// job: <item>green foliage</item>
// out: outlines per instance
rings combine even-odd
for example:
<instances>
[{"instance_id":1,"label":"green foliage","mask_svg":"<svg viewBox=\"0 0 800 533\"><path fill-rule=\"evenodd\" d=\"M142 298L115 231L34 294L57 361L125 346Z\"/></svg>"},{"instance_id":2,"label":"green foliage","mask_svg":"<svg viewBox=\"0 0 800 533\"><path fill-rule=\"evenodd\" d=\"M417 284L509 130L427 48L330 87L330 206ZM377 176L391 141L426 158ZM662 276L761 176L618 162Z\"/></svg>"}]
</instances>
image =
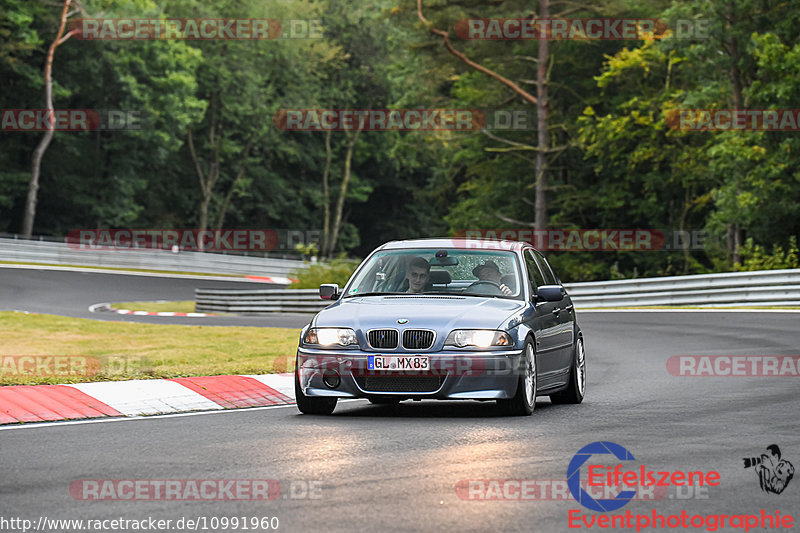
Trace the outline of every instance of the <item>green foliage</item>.
<instances>
[{"instance_id":1,"label":"green foliage","mask_svg":"<svg viewBox=\"0 0 800 533\"><path fill-rule=\"evenodd\" d=\"M324 133L279 131L271 121L277 110L311 108L466 108L523 110L531 120L527 129L461 133L443 131L363 132L356 143L336 254L363 255L388 240L451 234L468 229L517 229L530 227L535 201L535 106L452 55L419 23L415 0L284 0L82 0L89 17L230 17L322 20L324 38L253 41L66 41L56 52L53 69L55 107L141 111L144 125L139 131L57 132L43 162L35 233L61 236L70 229L93 227L184 228L198 225L202 195L194 162L187 147L187 130L192 129L201 170L220 169L208 202L208 223L214 227L224 211L223 228L323 229L322 177L326 156ZM548 226L555 229L646 228L666 231L705 230L711 235L706 249L684 252L583 252L547 254L565 281L574 281L729 270L734 267L731 232L740 233L740 268L770 268L792 264L790 243L800 235L800 135L794 132L698 132L677 130L667 118L672 110L694 108L794 109L800 100L800 4L778 0L696 0L653 2L626 0L552 6L552 17L569 8L569 17L628 17L711 21L709 38L666 38L617 41L550 41L549 79ZM0 109L42 108L44 55L57 29L60 2L0 0ZM461 40L451 32L454 20L476 17L520 17L537 9L536 3L513 0L489 4L424 1L425 15L438 28L450 28L454 48L533 92L538 41ZM4 132L0 156L0 232L18 231L33 151L41 134ZM331 135L330 205L342 184L346 135L336 131ZM346 280L353 265L335 263L311 268L309 286ZM317 252L309 247L299 252L310 257Z\"/></svg>"},{"instance_id":2,"label":"green foliage","mask_svg":"<svg viewBox=\"0 0 800 533\"><path fill-rule=\"evenodd\" d=\"M307 263L308 267L291 274L290 277L298 280L289 286L293 289L317 289L321 284L330 283L335 283L342 287L346 284L361 261L356 260L340 258L342 259L334 259L325 263Z\"/></svg>"},{"instance_id":3,"label":"green foliage","mask_svg":"<svg viewBox=\"0 0 800 533\"><path fill-rule=\"evenodd\" d=\"M782 269L795 269L800 268L800 249L798 249L798 242L796 236L791 236L786 249L780 245L774 245L771 253L767 252L764 247L755 244L752 238L747 239L747 240L740 250L742 262L734 265L736 271L748 271Z\"/></svg>"}]
</instances>

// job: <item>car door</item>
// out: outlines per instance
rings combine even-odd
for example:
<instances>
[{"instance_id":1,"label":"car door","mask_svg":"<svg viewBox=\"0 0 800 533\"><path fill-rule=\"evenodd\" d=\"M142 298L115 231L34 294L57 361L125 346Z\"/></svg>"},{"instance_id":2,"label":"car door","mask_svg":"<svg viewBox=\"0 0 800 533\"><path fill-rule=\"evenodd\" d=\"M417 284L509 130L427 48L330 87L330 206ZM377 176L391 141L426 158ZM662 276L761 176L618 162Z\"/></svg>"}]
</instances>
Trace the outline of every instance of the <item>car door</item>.
<instances>
[{"instance_id":1,"label":"car door","mask_svg":"<svg viewBox=\"0 0 800 533\"><path fill-rule=\"evenodd\" d=\"M538 287L547 284L540 266L536 260L531 249L524 250L525 265L527 270L531 293L533 300L531 304L534 308L534 313L531 313L526 321L527 325L535 332L539 385L539 389L545 389L552 385L553 378L557 375L560 369L558 332L560 327L557 318L553 312L556 302L536 301L535 297Z\"/></svg>"},{"instance_id":2,"label":"car door","mask_svg":"<svg viewBox=\"0 0 800 533\"><path fill-rule=\"evenodd\" d=\"M555 344L559 362L557 365L562 371L568 372L571 364L574 339L574 307L570 298L564 290L564 296L560 302L553 302L553 307L552 312L555 317L558 324ZM562 285L560 280L542 254L535 250L533 253L541 267L546 284L555 285ZM568 379L568 375L564 375L564 380Z\"/></svg>"}]
</instances>

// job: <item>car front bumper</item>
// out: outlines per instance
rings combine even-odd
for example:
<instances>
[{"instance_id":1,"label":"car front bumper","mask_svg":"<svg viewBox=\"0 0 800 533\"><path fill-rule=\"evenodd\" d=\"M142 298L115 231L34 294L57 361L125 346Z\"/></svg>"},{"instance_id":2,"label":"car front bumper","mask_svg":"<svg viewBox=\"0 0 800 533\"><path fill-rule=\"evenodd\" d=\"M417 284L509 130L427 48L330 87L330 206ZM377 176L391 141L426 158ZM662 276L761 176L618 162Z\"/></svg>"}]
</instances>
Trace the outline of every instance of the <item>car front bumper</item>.
<instances>
[{"instance_id":1,"label":"car front bumper","mask_svg":"<svg viewBox=\"0 0 800 533\"><path fill-rule=\"evenodd\" d=\"M519 375L520 350L486 351L449 351L413 353L380 353L357 350L336 350L300 348L297 354L297 376L303 395L317 397L362 398L457 399L490 400L512 398L516 393ZM396 356L430 356L431 367L430 371L368 371L368 357L373 355ZM335 387L322 381L324 375L339 377L339 382Z\"/></svg>"}]
</instances>

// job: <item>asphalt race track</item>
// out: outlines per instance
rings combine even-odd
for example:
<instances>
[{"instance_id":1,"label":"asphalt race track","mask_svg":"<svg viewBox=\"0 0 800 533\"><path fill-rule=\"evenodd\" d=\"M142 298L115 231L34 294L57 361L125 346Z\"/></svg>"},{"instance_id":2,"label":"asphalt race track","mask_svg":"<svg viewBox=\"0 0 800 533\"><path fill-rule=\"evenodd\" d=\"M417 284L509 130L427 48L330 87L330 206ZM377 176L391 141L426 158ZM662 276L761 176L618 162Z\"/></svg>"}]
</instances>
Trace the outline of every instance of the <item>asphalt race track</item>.
<instances>
[{"instance_id":1,"label":"asphalt race track","mask_svg":"<svg viewBox=\"0 0 800 533\"><path fill-rule=\"evenodd\" d=\"M277 285L262 282L222 281L187 278L98 273L83 271L40 270L16 268L0 268L0 310L16 310L91 319L167 324L243 326L301 327L308 323L310 315L298 314L283 314L265 317L162 317L123 315L112 313L93 313L88 310L90 305L106 302L151 301L162 300L179 301L194 300L194 288L269 288Z\"/></svg>"},{"instance_id":2,"label":"asphalt race track","mask_svg":"<svg viewBox=\"0 0 800 533\"><path fill-rule=\"evenodd\" d=\"M0 429L0 516L37 520L41 517L68 519L196 519L200 517L279 517L279 531L568 531L569 511L580 510L586 518L597 516L568 496L551 495L552 480L562 485L571 457L586 444L602 440L621 444L635 456L636 464L657 471L719 471L722 483L702 491L679 491L672 486L655 501L632 501L616 513L702 514L800 513L800 474L779 494L763 493L753 469L743 469L742 457L759 457L769 444L779 444L784 458L800 468L800 401L797 377L682 377L670 375L665 362L672 355L798 355L800 313L670 313L577 313L586 338L588 373L587 398L581 406L552 405L541 397L531 418L498 417L493 403L463 402L405 402L398 407L374 406L362 400L340 403L332 417L300 415L294 406L127 420L19 426ZM70 483L79 480L273 479L281 482L282 494L273 501L83 501L70 495ZM190 285L115 281L116 296L99 288L91 293L89 277L82 303L113 300L188 297ZM481 502L455 487L490 487L488 480L537 480L541 499ZM3 282L3 308L15 293ZM28 302L32 308L45 305L46 286L39 301ZM64 300L54 312L70 313ZM717 531L743 531L726 527Z\"/></svg>"}]
</instances>

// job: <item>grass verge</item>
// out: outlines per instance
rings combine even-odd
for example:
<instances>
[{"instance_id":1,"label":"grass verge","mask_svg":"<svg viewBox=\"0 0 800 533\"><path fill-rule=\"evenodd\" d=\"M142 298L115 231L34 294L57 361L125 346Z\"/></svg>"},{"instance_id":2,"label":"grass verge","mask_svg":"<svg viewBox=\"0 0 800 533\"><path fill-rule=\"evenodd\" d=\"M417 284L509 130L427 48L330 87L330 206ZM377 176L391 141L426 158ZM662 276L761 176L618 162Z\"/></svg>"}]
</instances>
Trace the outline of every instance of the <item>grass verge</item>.
<instances>
[{"instance_id":1,"label":"grass verge","mask_svg":"<svg viewBox=\"0 0 800 533\"><path fill-rule=\"evenodd\" d=\"M0 336L3 340L0 350L0 385L24 384L28 385L117 380L233 374L258 374L292 371L300 330L284 328L228 327L163 325L101 321L17 312L0 312ZM68 356L86 362L85 370L70 364L68 369L59 369L57 359L47 360L51 356ZM21 363L20 356L39 356L38 365Z\"/></svg>"}]
</instances>

